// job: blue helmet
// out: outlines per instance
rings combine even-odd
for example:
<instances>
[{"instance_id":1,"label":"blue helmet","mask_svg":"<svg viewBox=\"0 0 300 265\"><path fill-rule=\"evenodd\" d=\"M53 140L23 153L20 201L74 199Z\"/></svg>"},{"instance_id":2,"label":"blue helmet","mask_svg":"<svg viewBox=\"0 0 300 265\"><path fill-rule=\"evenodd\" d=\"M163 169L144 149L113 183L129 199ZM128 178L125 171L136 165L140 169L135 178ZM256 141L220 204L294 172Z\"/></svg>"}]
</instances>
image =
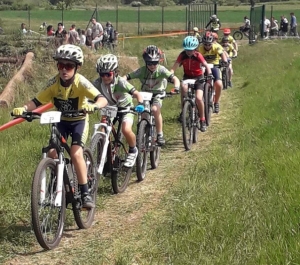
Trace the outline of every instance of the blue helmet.
<instances>
[{"instance_id":1,"label":"blue helmet","mask_svg":"<svg viewBox=\"0 0 300 265\"><path fill-rule=\"evenodd\" d=\"M196 37L192 36L187 36L183 41L183 46L184 50L194 50L198 47L199 43L198 39Z\"/></svg>"}]
</instances>

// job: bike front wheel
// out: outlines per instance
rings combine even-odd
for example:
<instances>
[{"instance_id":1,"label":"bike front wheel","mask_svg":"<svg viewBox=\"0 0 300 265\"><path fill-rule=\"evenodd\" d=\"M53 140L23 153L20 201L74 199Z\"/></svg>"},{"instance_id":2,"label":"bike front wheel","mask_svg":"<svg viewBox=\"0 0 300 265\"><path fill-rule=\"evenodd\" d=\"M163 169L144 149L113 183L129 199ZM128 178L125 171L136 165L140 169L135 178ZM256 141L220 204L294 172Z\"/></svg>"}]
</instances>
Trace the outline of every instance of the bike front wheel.
<instances>
[{"instance_id":1,"label":"bike front wheel","mask_svg":"<svg viewBox=\"0 0 300 265\"><path fill-rule=\"evenodd\" d=\"M242 40L243 38L243 33L240 31L235 31L233 34L233 38L236 40Z\"/></svg>"},{"instance_id":2,"label":"bike front wheel","mask_svg":"<svg viewBox=\"0 0 300 265\"><path fill-rule=\"evenodd\" d=\"M151 151L150 152L150 159L151 167L152 169L156 169L158 167L160 156L161 148L162 147L157 145L156 141L153 141L153 136L156 140L157 138L157 134L156 127L154 126L152 126L153 130L152 139L153 150Z\"/></svg>"},{"instance_id":3,"label":"bike front wheel","mask_svg":"<svg viewBox=\"0 0 300 265\"><path fill-rule=\"evenodd\" d=\"M190 150L193 142L193 116L192 118L193 112L193 106L192 106L190 101L185 101L183 108L182 115L182 133L184 146L186 150Z\"/></svg>"},{"instance_id":4,"label":"bike front wheel","mask_svg":"<svg viewBox=\"0 0 300 265\"><path fill-rule=\"evenodd\" d=\"M147 165L148 156L147 147L149 136L149 128L148 123L146 120L142 120L139 124L138 128L137 141L138 154L136 162L136 172L138 181L143 181L146 175Z\"/></svg>"},{"instance_id":5,"label":"bike front wheel","mask_svg":"<svg viewBox=\"0 0 300 265\"><path fill-rule=\"evenodd\" d=\"M56 162L50 158L43 158L40 162L35 172L32 184L31 193L31 206L32 224L34 232L38 242L44 249L49 250L58 246L61 240L64 224L66 212L66 199L64 186L62 189L62 193L61 206L55 206L57 179L57 169Z\"/></svg>"},{"instance_id":6,"label":"bike front wheel","mask_svg":"<svg viewBox=\"0 0 300 265\"><path fill-rule=\"evenodd\" d=\"M81 229L85 229L89 228L92 224L96 210L96 207L89 209L81 208L81 204L79 200L80 196L81 197L79 193L79 189L77 189L77 194L75 189L75 200L73 200L72 207L73 212L76 224ZM96 173L95 166L91 150L89 148L85 148L83 154L86 165L87 171L87 180L89 192L96 206L96 202L98 187L98 177Z\"/></svg>"},{"instance_id":7,"label":"bike front wheel","mask_svg":"<svg viewBox=\"0 0 300 265\"><path fill-rule=\"evenodd\" d=\"M207 83L206 83L204 87L204 105L205 113L206 125L209 126L210 124L211 119L211 115L213 111L213 88L211 84Z\"/></svg>"},{"instance_id":8,"label":"bike front wheel","mask_svg":"<svg viewBox=\"0 0 300 265\"><path fill-rule=\"evenodd\" d=\"M112 174L111 179L112 183L112 187L115 194L124 192L126 189L128 185L132 172L132 168L125 167L124 164L125 163L129 148L125 138L124 138L122 134L120 138L119 137L119 142L114 143L114 151L115 151L112 168Z\"/></svg>"}]
</instances>

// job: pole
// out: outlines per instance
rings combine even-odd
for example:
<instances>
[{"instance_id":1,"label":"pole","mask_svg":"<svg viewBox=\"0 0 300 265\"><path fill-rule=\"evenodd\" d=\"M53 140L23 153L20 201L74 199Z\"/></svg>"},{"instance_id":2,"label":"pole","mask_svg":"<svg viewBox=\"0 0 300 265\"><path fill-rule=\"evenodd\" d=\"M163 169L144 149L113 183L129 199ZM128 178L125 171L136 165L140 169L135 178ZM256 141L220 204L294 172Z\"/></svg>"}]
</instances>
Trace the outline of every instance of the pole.
<instances>
[{"instance_id":1,"label":"pole","mask_svg":"<svg viewBox=\"0 0 300 265\"><path fill-rule=\"evenodd\" d=\"M116 5L116 29L118 32L118 13L119 15L118 8L118 2Z\"/></svg>"},{"instance_id":2,"label":"pole","mask_svg":"<svg viewBox=\"0 0 300 265\"><path fill-rule=\"evenodd\" d=\"M164 6L162 6L162 34L164 34Z\"/></svg>"},{"instance_id":3,"label":"pole","mask_svg":"<svg viewBox=\"0 0 300 265\"><path fill-rule=\"evenodd\" d=\"M138 35L140 35L140 6L138 6Z\"/></svg>"},{"instance_id":4,"label":"pole","mask_svg":"<svg viewBox=\"0 0 300 265\"><path fill-rule=\"evenodd\" d=\"M62 22L61 22L63 25L64 28L64 1L62 1Z\"/></svg>"},{"instance_id":5,"label":"pole","mask_svg":"<svg viewBox=\"0 0 300 265\"><path fill-rule=\"evenodd\" d=\"M30 6L27 5L28 13L28 24L30 30L31 28L31 19Z\"/></svg>"}]
</instances>

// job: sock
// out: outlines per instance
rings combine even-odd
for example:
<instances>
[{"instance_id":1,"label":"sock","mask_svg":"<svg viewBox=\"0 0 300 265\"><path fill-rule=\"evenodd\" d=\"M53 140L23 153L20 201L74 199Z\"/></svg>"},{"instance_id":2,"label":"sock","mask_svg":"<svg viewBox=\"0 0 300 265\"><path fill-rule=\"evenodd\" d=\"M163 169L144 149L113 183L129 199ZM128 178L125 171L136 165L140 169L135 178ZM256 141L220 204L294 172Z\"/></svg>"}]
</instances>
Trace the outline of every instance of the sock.
<instances>
[{"instance_id":1,"label":"sock","mask_svg":"<svg viewBox=\"0 0 300 265\"><path fill-rule=\"evenodd\" d=\"M136 153L136 151L137 151L135 146L133 147L129 147L129 153Z\"/></svg>"},{"instance_id":2,"label":"sock","mask_svg":"<svg viewBox=\"0 0 300 265\"><path fill-rule=\"evenodd\" d=\"M158 134L157 132L157 136L160 136L158 135L163 136L163 132L159 132Z\"/></svg>"},{"instance_id":3,"label":"sock","mask_svg":"<svg viewBox=\"0 0 300 265\"><path fill-rule=\"evenodd\" d=\"M205 117L201 117L203 118L200 118L200 121L205 121Z\"/></svg>"},{"instance_id":4,"label":"sock","mask_svg":"<svg viewBox=\"0 0 300 265\"><path fill-rule=\"evenodd\" d=\"M88 185L86 184L79 184L80 189L81 193L81 194L88 193Z\"/></svg>"}]
</instances>

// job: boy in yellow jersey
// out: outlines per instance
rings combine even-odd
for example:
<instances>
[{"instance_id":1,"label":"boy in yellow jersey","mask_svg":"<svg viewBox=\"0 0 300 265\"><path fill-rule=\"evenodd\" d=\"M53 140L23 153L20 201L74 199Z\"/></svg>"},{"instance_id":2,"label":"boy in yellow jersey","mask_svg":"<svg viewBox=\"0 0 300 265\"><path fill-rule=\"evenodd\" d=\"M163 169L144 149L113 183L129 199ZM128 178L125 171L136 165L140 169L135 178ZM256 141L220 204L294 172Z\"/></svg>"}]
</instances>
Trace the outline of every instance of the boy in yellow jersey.
<instances>
[{"instance_id":1,"label":"boy in yellow jersey","mask_svg":"<svg viewBox=\"0 0 300 265\"><path fill-rule=\"evenodd\" d=\"M214 43L214 39L213 35L209 34L206 34L203 38L203 43L199 46L198 50L209 64L213 64L214 66L211 70L214 77L214 85L215 93L214 111L215 113L219 113L219 102L223 86L221 76L219 65L220 59L222 59L222 61L227 62L227 59L225 54L221 45Z\"/></svg>"},{"instance_id":2,"label":"boy in yellow jersey","mask_svg":"<svg viewBox=\"0 0 300 265\"><path fill-rule=\"evenodd\" d=\"M225 28L223 31L223 37L227 37L229 41L229 45L230 43L234 48L236 51L236 56L234 57L237 57L238 48L238 44L237 43L234 39L230 34L231 34L231 30L229 28Z\"/></svg>"},{"instance_id":3,"label":"boy in yellow jersey","mask_svg":"<svg viewBox=\"0 0 300 265\"><path fill-rule=\"evenodd\" d=\"M227 60L229 64L229 73L228 80L229 78L228 85L230 87L232 87L232 79L233 71L232 62L232 58L235 58L237 53L233 46L229 42L228 37L223 37L222 40L221 44L224 50L227 54Z\"/></svg>"},{"instance_id":4,"label":"boy in yellow jersey","mask_svg":"<svg viewBox=\"0 0 300 265\"><path fill-rule=\"evenodd\" d=\"M42 105L52 102L58 111L66 111L83 109L89 112L95 111L95 108L103 108L108 102L92 84L83 76L76 72L83 65L83 54L80 47L69 44L59 46L53 58L57 62L58 74L49 80L45 88L38 93L33 99L21 107L13 109L13 115L17 116L22 114L27 111L32 111ZM72 138L71 149L71 158L76 172L81 193L83 208L91 208L95 207L93 200L88 191L87 176L87 170L85 161L83 155L83 148L88 136L88 130L89 124L88 117L81 116L74 118L64 118L63 116L61 121L58 125L58 130L66 140L70 134ZM56 158L57 152L53 149L49 151L49 157ZM93 100L95 104L88 104L87 99Z\"/></svg>"}]
</instances>

